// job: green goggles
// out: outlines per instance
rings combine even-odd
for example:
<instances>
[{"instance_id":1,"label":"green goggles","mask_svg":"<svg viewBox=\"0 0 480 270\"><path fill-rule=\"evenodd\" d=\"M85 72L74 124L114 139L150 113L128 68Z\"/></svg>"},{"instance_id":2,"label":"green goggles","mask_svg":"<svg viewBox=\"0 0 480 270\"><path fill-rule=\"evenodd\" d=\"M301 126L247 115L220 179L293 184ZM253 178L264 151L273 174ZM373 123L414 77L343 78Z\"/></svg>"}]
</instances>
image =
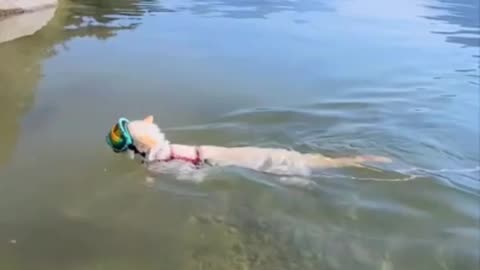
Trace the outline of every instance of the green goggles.
<instances>
[{"instance_id":1,"label":"green goggles","mask_svg":"<svg viewBox=\"0 0 480 270\"><path fill-rule=\"evenodd\" d=\"M112 127L106 138L108 145L112 148L114 152L118 153L126 151L133 143L133 139L128 130L127 126L129 122L126 118L120 118L116 124Z\"/></svg>"}]
</instances>

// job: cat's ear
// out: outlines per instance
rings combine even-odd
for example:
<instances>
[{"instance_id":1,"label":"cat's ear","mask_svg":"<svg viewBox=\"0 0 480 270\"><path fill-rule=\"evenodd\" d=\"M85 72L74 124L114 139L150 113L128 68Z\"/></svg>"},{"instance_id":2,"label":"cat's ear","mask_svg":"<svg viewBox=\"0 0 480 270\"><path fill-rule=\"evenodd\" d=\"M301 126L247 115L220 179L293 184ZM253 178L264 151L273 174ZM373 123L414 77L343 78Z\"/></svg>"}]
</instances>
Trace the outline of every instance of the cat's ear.
<instances>
[{"instance_id":1,"label":"cat's ear","mask_svg":"<svg viewBox=\"0 0 480 270\"><path fill-rule=\"evenodd\" d=\"M151 124L154 123L154 117L151 115L150 115L146 117L143 121Z\"/></svg>"}]
</instances>

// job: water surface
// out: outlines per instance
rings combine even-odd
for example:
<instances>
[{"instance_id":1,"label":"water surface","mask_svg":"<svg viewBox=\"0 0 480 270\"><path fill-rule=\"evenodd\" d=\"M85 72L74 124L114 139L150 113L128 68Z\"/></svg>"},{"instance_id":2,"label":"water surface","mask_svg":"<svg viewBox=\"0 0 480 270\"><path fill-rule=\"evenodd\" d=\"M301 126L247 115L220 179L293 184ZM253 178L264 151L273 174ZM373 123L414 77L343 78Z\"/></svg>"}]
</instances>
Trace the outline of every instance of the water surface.
<instances>
[{"instance_id":1,"label":"water surface","mask_svg":"<svg viewBox=\"0 0 480 270\"><path fill-rule=\"evenodd\" d=\"M328 269L478 269L480 257L479 106L479 3L475 0L361 1L357 0L313 1L234 1L230 0L164 1L72 1L63 1L46 26L34 34L0 44L0 269ZM314 184L304 187L297 181L237 170L214 171L202 184L183 181L160 175L153 184L146 184L144 170L137 164L110 152L104 141L105 133L117 117L140 118L152 113L172 142L199 144L276 146L335 156L374 154L392 157L396 162L384 167L328 171L307 180Z\"/></svg>"}]
</instances>

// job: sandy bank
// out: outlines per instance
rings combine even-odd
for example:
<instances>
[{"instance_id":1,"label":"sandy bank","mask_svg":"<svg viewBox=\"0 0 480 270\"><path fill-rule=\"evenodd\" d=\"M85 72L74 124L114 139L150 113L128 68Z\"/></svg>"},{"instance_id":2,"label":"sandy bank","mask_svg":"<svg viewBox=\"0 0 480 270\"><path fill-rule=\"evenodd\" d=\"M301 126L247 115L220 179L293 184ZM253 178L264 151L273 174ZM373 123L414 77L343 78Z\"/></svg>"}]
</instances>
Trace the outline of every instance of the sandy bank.
<instances>
[{"instance_id":1,"label":"sandy bank","mask_svg":"<svg viewBox=\"0 0 480 270\"><path fill-rule=\"evenodd\" d=\"M45 8L49 8L53 7L57 5L57 0L0 0L0 18L3 17L16 14L35 11L40 10Z\"/></svg>"}]
</instances>

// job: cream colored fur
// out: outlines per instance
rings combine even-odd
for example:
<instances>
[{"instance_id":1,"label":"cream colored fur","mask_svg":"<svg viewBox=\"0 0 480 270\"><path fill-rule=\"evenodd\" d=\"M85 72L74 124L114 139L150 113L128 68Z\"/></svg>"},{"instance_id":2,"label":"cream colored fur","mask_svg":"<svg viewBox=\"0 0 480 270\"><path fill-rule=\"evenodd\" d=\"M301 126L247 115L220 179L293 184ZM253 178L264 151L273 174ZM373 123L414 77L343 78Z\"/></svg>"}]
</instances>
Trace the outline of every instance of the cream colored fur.
<instances>
[{"instance_id":1,"label":"cream colored fur","mask_svg":"<svg viewBox=\"0 0 480 270\"><path fill-rule=\"evenodd\" d=\"M194 159L196 156L196 147L198 147L201 158L206 164L216 166L233 166L251 169L257 171L274 174L283 175L309 176L313 170L318 169L346 167L360 167L366 162L388 163L392 161L388 158L379 156L361 156L337 158L331 158L318 154L305 154L294 151L283 149L264 148L254 147L224 147L207 145L193 146L187 145L171 144L165 137L159 128L154 122L153 116L149 116L144 119L130 122L128 128L134 140L134 144L140 152L146 153L145 162L150 163L161 162L169 157L172 151L178 156ZM180 166L193 166L187 162L180 161L174 162Z\"/></svg>"}]
</instances>

